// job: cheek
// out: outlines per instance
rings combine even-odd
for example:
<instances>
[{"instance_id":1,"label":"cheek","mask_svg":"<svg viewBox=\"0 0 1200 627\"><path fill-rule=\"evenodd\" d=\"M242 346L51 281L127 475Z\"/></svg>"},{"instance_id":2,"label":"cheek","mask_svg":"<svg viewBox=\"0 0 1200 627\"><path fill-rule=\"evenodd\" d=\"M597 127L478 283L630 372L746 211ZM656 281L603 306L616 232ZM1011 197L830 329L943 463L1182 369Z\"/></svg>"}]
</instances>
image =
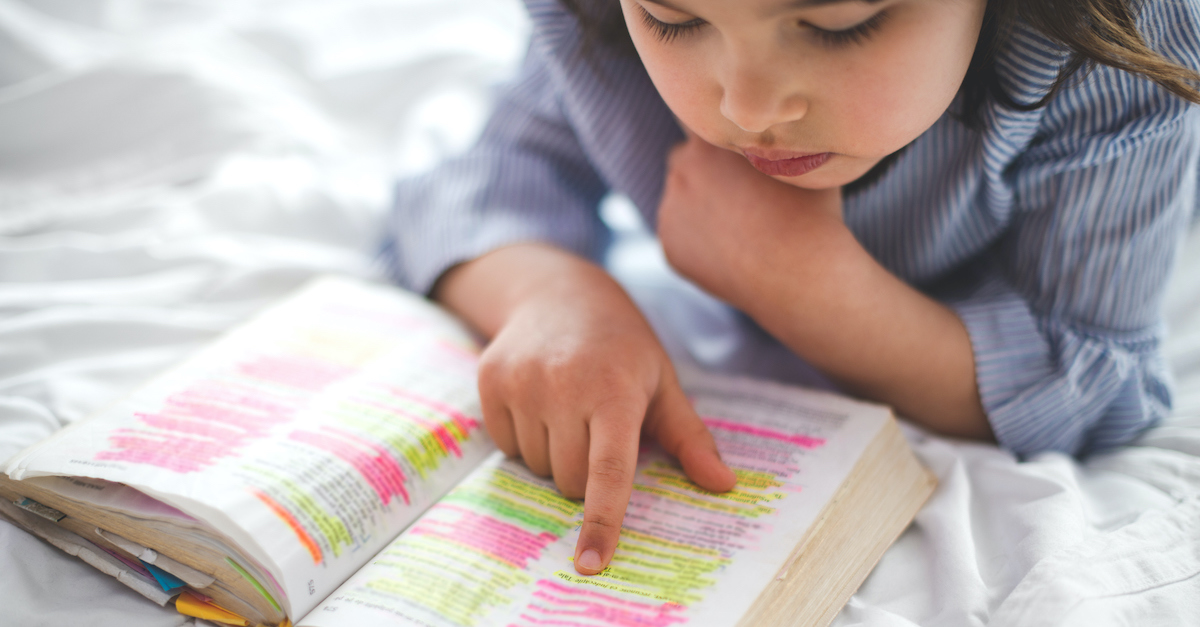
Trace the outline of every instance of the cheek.
<instances>
[{"instance_id":1,"label":"cheek","mask_svg":"<svg viewBox=\"0 0 1200 627\"><path fill-rule=\"evenodd\" d=\"M836 116L840 119L835 126L843 129L838 147L851 155L866 157L881 157L895 151L912 141L931 126L941 116L953 95L952 89L948 98L932 86L899 72L877 75L870 80L860 81L846 87L840 95Z\"/></svg>"},{"instance_id":2,"label":"cheek","mask_svg":"<svg viewBox=\"0 0 1200 627\"><path fill-rule=\"evenodd\" d=\"M622 2L627 26L642 63L661 97L681 123L702 137L710 140L716 137L716 129L720 128L719 109L721 91L711 70L713 65L709 56L709 47L704 45L662 44L646 33L639 23L633 8Z\"/></svg>"},{"instance_id":3,"label":"cheek","mask_svg":"<svg viewBox=\"0 0 1200 627\"><path fill-rule=\"evenodd\" d=\"M869 52L854 59L829 77L837 92L830 104L852 154L881 157L910 143L937 121L951 104L962 83L976 42L981 15L965 11L944 13L936 16L911 15L877 42Z\"/></svg>"},{"instance_id":4,"label":"cheek","mask_svg":"<svg viewBox=\"0 0 1200 627\"><path fill-rule=\"evenodd\" d=\"M640 55L647 72L663 100L680 122L702 137L711 139L715 130L720 127L719 111L720 89L712 75L706 72L702 54L697 50L692 50L693 54L681 54L667 46L639 45Z\"/></svg>"}]
</instances>

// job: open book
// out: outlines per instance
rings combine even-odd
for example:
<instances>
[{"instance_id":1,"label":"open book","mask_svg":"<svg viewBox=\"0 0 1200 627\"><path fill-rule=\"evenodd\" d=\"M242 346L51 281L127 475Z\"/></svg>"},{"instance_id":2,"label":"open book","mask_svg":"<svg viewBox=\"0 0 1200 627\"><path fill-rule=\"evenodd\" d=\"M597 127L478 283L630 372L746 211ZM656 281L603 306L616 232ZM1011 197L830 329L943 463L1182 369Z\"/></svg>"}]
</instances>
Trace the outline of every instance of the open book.
<instances>
[{"instance_id":1,"label":"open book","mask_svg":"<svg viewBox=\"0 0 1200 627\"><path fill-rule=\"evenodd\" d=\"M697 374L684 375L684 386L740 481L733 492L713 495L689 482L675 462L651 445L644 446L618 549L610 567L594 577L578 576L571 563L583 507L495 450L483 428L476 388L477 343L457 320L435 306L397 288L322 277L104 411L9 459L0 482L0 514L124 582L158 604L174 603L185 613L231 624L324 627L387 625L822 625L831 620L925 501L936 481L915 459L888 408L778 384Z\"/></svg>"}]
</instances>

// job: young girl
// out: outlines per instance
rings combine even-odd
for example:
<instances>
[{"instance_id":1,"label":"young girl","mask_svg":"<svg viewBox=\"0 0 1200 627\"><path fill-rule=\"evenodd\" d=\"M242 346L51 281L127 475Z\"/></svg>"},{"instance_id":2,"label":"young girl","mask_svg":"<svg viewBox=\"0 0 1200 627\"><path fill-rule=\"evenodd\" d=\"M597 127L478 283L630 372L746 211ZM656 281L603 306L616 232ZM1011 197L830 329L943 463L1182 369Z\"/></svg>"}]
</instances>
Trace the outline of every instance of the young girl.
<instances>
[{"instance_id":1,"label":"young girl","mask_svg":"<svg viewBox=\"0 0 1200 627\"><path fill-rule=\"evenodd\" d=\"M1170 406L1168 375L1160 350L1162 290L1197 197L1200 145L1199 99L1200 7L1192 0L706 0L526 0L535 28L522 75L504 94L478 146L427 176L399 185L390 249L399 282L439 299L492 339L481 360L479 387L488 431L499 447L586 504L574 565L583 574L597 573L611 560L628 499L640 435L654 437L705 489L730 490L736 481L685 397L658 339L624 291L594 261L607 240L596 206L608 190L626 193L656 228L669 261L681 274L749 316L783 344L851 392L890 404L911 420L941 434L994 441L1022 456L1051 449L1080 455L1126 442L1161 418Z\"/></svg>"}]
</instances>

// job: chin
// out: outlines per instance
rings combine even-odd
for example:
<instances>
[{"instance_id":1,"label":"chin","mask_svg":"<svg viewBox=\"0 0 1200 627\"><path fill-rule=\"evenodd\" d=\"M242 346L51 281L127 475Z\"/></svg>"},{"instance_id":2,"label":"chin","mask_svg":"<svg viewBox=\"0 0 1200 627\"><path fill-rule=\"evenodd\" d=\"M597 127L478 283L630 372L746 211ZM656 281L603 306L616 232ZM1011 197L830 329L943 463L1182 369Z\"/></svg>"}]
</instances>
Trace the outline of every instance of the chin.
<instances>
[{"instance_id":1,"label":"chin","mask_svg":"<svg viewBox=\"0 0 1200 627\"><path fill-rule=\"evenodd\" d=\"M797 177L788 177L776 176L770 177L776 180L798 188L814 191L818 191L836 187L840 187L844 183L832 182L817 179L814 175L805 175Z\"/></svg>"}]
</instances>

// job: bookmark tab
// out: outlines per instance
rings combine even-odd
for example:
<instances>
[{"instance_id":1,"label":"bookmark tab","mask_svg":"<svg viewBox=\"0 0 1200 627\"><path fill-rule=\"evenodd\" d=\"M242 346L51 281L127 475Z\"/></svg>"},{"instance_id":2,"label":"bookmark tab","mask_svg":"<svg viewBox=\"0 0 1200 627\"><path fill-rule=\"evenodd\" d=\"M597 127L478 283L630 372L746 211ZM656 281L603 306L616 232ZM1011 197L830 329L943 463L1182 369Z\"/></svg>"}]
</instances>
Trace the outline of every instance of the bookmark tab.
<instances>
[{"instance_id":1,"label":"bookmark tab","mask_svg":"<svg viewBox=\"0 0 1200 627\"><path fill-rule=\"evenodd\" d=\"M180 614L227 625L233 625L241 627L249 627L250 622L246 619L214 604L204 601L187 589L183 591L176 600L176 609Z\"/></svg>"},{"instance_id":2,"label":"bookmark tab","mask_svg":"<svg viewBox=\"0 0 1200 627\"><path fill-rule=\"evenodd\" d=\"M172 592L186 586L185 582L175 576L148 562L141 560L143 565L152 575L165 592Z\"/></svg>"},{"instance_id":3,"label":"bookmark tab","mask_svg":"<svg viewBox=\"0 0 1200 627\"><path fill-rule=\"evenodd\" d=\"M36 515L42 518L56 523L67 517L65 514L57 510L44 505L28 498L23 498L22 500L12 502L18 507L28 512Z\"/></svg>"},{"instance_id":4,"label":"bookmark tab","mask_svg":"<svg viewBox=\"0 0 1200 627\"><path fill-rule=\"evenodd\" d=\"M226 557L226 562L236 570L245 579L278 611L283 612L282 608L263 586L247 571L239 564L230 558Z\"/></svg>"}]
</instances>

